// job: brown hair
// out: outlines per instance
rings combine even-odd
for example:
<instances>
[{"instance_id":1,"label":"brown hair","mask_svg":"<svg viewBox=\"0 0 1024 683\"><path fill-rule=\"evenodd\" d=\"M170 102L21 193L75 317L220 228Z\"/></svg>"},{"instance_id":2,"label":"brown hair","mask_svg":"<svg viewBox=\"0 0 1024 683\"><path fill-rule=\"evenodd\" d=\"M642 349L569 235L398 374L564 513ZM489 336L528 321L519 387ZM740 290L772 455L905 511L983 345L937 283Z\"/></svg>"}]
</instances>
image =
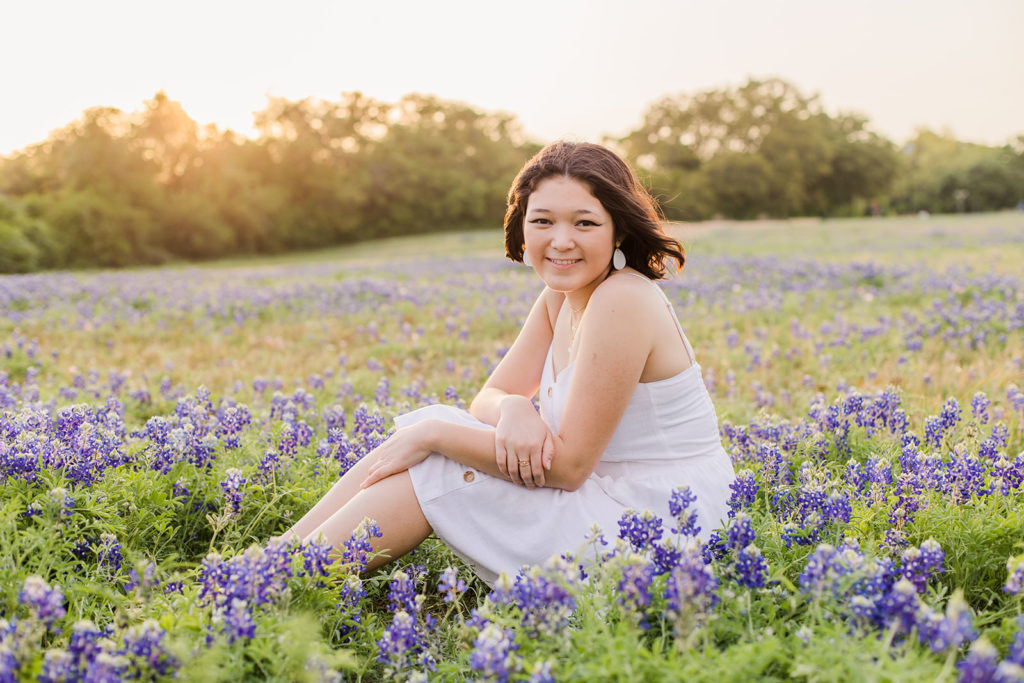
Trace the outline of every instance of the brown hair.
<instances>
[{"instance_id":1,"label":"brown hair","mask_svg":"<svg viewBox=\"0 0 1024 683\"><path fill-rule=\"evenodd\" d=\"M661 226L661 216L654 200L641 184L631 167L611 150L593 143L578 143L561 141L547 146L534 155L517 174L509 191L504 221L506 256L514 261L522 262L524 245L523 224L528 198L542 180L559 175L570 177L587 185L594 196L612 217L616 242L620 242L628 265L652 280L665 276L667 257L675 259L679 270L686 260L682 244L664 233Z\"/></svg>"}]
</instances>

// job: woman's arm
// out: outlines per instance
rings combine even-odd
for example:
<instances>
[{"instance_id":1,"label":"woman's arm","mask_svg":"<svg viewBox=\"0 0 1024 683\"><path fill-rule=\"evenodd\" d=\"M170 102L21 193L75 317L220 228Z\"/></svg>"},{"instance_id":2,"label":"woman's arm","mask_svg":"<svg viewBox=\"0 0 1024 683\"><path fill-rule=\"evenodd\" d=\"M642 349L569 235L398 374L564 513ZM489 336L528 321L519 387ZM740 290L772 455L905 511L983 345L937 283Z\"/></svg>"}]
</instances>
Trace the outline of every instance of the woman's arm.
<instances>
[{"instance_id":1,"label":"woman's arm","mask_svg":"<svg viewBox=\"0 0 1024 683\"><path fill-rule=\"evenodd\" d=\"M483 422L496 426L492 456L501 475L506 476L514 483L530 487L546 485L546 470L551 466L550 429L534 408L531 400L540 384L544 364L553 334L554 321L564 298L562 294L545 288L535 302L519 335L470 406L470 413Z\"/></svg>"},{"instance_id":2,"label":"woman's arm","mask_svg":"<svg viewBox=\"0 0 1024 683\"><path fill-rule=\"evenodd\" d=\"M535 395L540 384L544 362L553 334L553 323L563 298L561 294L545 288L537 298L517 338L471 403L469 411L473 416L485 423L496 426L501 416L502 404L508 399L514 402L524 399L528 402Z\"/></svg>"},{"instance_id":3,"label":"woman's arm","mask_svg":"<svg viewBox=\"0 0 1024 683\"><path fill-rule=\"evenodd\" d=\"M653 344L653 320L663 312L664 303L648 299L652 291L648 285L632 278L619 277L605 283L593 293L581 324L579 349L559 433L551 436L553 455L545 486L574 490L582 486L600 459L636 388ZM491 475L511 480L498 466L494 459L495 431L428 419L413 427L422 426L413 455L382 458L380 465L364 483L364 487L404 469L424 458L423 452L439 452L456 461Z\"/></svg>"}]
</instances>

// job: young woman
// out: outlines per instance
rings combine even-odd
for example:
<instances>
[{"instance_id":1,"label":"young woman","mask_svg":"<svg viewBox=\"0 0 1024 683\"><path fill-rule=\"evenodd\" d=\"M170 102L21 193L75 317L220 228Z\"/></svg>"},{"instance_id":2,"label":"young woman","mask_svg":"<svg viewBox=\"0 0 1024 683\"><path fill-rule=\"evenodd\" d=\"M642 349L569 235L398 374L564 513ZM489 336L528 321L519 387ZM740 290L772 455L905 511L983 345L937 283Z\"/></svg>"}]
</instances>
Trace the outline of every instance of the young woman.
<instances>
[{"instance_id":1,"label":"young woman","mask_svg":"<svg viewBox=\"0 0 1024 683\"><path fill-rule=\"evenodd\" d=\"M514 574L519 568L577 548L596 522L611 539L624 509L649 510L667 519L669 495L675 486L690 485L704 538L725 519L733 468L720 440L716 415L690 345L669 302L654 280L663 277L669 259L681 267L684 257L681 246L662 232L655 205L627 164L607 148L592 144L559 142L540 151L519 172L510 191L505 222L506 256L532 267L545 285L515 342L471 404L469 413L446 406L429 406L395 418L396 433L355 465L288 533L308 540L322 536L338 548L366 516L376 520L384 534L373 545L384 552L371 567L407 553L434 531L489 584L503 571ZM539 393L541 411L538 415L530 399Z\"/></svg>"}]
</instances>

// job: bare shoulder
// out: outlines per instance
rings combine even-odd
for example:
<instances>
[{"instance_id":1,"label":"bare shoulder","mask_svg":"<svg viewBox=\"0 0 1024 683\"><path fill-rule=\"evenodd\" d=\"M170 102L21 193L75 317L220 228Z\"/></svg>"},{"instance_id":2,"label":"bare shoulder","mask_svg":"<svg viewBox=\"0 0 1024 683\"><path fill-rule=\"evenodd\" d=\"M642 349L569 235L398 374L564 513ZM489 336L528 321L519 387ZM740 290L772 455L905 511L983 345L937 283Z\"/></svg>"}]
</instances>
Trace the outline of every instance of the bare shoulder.
<instances>
[{"instance_id":1,"label":"bare shoulder","mask_svg":"<svg viewBox=\"0 0 1024 683\"><path fill-rule=\"evenodd\" d=\"M588 309L593 307L597 310L614 309L618 311L631 310L641 313L647 312L653 307L662 305L661 297L653 283L645 278L620 271L612 274L601 283L594 291L588 304Z\"/></svg>"}]
</instances>

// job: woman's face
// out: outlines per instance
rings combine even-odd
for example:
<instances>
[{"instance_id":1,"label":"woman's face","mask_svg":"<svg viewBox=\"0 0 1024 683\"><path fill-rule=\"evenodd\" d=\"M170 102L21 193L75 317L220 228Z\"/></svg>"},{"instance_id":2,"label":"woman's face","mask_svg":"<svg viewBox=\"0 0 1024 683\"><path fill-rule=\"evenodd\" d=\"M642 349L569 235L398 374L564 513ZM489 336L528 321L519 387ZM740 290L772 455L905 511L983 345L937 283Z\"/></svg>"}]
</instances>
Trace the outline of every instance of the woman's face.
<instances>
[{"instance_id":1,"label":"woman's face","mask_svg":"<svg viewBox=\"0 0 1024 683\"><path fill-rule=\"evenodd\" d=\"M552 176L541 181L528 198L523 229L526 255L531 265L549 288L564 293L592 289L607 276L614 248L614 228L611 217L585 184L568 176Z\"/></svg>"}]
</instances>

